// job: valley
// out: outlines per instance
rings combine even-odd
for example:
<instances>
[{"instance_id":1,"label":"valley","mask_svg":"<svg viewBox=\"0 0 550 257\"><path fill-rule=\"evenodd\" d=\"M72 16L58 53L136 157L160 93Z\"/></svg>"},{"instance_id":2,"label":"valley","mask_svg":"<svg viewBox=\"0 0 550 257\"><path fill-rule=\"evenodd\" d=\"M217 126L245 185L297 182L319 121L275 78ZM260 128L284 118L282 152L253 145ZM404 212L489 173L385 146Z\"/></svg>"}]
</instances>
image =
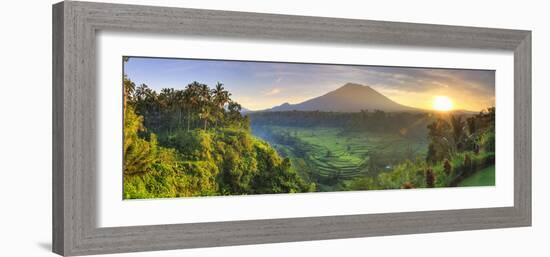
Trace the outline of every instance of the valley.
<instances>
[{"instance_id":1,"label":"valley","mask_svg":"<svg viewBox=\"0 0 550 257\"><path fill-rule=\"evenodd\" d=\"M465 105L454 106L452 98L435 92L422 95L431 99L432 107L419 98L411 107L412 100L425 85L410 86L416 79L406 82L408 86L395 90L400 84L394 80L416 77L444 81L450 75L437 70L402 70L397 74L391 73L396 68L342 66L336 67L308 64L235 62L225 61L151 59L132 57L124 60L125 68L129 67L131 75L124 73L123 86L124 136L123 199L134 199L323 192L474 186L493 186L495 182L495 108L486 104L472 109ZM184 70L202 67L201 71L217 71L213 73L194 72L171 83L179 87L169 87L161 80L149 87L141 73L156 69L167 71L169 66ZM364 80L354 76L361 69L377 79L373 86L344 81ZM320 78L311 74L325 75L328 71L351 76L328 85L326 80L335 76ZM389 83L384 91L378 91L382 79ZM230 85L226 88L224 83L211 79L218 75ZM465 79L476 72L460 72ZM147 77L161 78L155 71ZM190 82L181 87L181 80ZM174 79L182 73L173 73ZM136 84L134 78L141 82Z\"/></svg>"},{"instance_id":2,"label":"valley","mask_svg":"<svg viewBox=\"0 0 550 257\"><path fill-rule=\"evenodd\" d=\"M282 156L290 159L292 168L308 180L316 183L320 191L339 191L348 189L347 183L355 178L363 176L373 177L384 171L388 171L396 164L406 160L413 160L417 158L425 158L428 142L426 137L407 137L394 133L359 131L351 131L340 128L328 127L298 127L265 125L267 126L252 126L253 134L269 142Z\"/></svg>"},{"instance_id":3,"label":"valley","mask_svg":"<svg viewBox=\"0 0 550 257\"><path fill-rule=\"evenodd\" d=\"M286 103L266 110L245 112L250 121L252 134L268 143L283 157L289 160L291 169L301 176L308 183L315 183L317 191L335 191L457 186L481 186L494 185L494 170L493 135L494 109L489 109L489 113L479 113L463 110L454 110L442 112L423 110L398 104L370 87L352 83L348 83L323 95L295 104ZM480 147L484 148L480 154Z\"/></svg>"}]
</instances>

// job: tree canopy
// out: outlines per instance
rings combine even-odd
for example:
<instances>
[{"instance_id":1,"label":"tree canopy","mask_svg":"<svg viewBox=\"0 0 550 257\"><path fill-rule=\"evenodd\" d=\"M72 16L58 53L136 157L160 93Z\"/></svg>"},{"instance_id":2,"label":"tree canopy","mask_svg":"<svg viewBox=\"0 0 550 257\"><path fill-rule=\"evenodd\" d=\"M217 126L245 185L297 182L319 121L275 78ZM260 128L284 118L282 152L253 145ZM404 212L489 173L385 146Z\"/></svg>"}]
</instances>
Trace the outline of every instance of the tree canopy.
<instances>
[{"instance_id":1,"label":"tree canopy","mask_svg":"<svg viewBox=\"0 0 550 257\"><path fill-rule=\"evenodd\" d=\"M279 156L277 152L265 142L255 137L250 133L248 117L241 115L241 106L230 98L231 94L219 83L211 90L208 85L194 82L182 90L166 89L156 92L144 84L137 87L129 78L124 78L124 198L157 198L211 195L305 192L315 190L315 185L304 182L295 171L291 170L289 160Z\"/></svg>"}]
</instances>

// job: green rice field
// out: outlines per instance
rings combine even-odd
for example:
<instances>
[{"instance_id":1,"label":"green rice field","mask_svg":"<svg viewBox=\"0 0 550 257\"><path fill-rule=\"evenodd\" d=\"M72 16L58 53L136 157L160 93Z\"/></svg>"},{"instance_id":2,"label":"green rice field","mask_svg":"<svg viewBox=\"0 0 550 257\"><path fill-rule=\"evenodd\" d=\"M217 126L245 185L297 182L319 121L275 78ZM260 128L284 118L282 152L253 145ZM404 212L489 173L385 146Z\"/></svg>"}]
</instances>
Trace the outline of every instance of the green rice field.
<instances>
[{"instance_id":1,"label":"green rice field","mask_svg":"<svg viewBox=\"0 0 550 257\"><path fill-rule=\"evenodd\" d=\"M369 132L350 132L337 128L322 127L310 128L274 126L264 126L252 129L256 135L264 139L277 149L280 154L290 159L293 168L303 175L317 181L321 187L325 186L334 187L334 181L343 182L362 175L373 176L387 169L391 169L392 165L399 163L407 159L424 158L427 147L427 141L423 138L410 138L395 134L389 134Z\"/></svg>"}]
</instances>

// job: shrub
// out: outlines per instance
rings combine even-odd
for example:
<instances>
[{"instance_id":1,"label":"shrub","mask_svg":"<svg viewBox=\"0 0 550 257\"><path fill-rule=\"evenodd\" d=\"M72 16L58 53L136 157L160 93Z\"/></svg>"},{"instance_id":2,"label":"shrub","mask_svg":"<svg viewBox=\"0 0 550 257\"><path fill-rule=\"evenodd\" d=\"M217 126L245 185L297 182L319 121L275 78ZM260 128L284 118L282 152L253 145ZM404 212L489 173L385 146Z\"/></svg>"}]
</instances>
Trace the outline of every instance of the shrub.
<instances>
[{"instance_id":1,"label":"shrub","mask_svg":"<svg viewBox=\"0 0 550 257\"><path fill-rule=\"evenodd\" d=\"M489 131L482 134L480 140L481 147L487 152L494 152L495 150L495 134L493 131Z\"/></svg>"},{"instance_id":2,"label":"shrub","mask_svg":"<svg viewBox=\"0 0 550 257\"><path fill-rule=\"evenodd\" d=\"M413 184L409 182L405 182L401 187L403 189L413 189L414 187L414 185Z\"/></svg>"},{"instance_id":3,"label":"shrub","mask_svg":"<svg viewBox=\"0 0 550 257\"><path fill-rule=\"evenodd\" d=\"M391 172L385 172L381 173L376 177L377 185L380 189L399 189L404 183L409 182L415 185L424 185L424 176L422 166L422 162L418 162L414 163L408 160L403 163L395 166Z\"/></svg>"},{"instance_id":4,"label":"shrub","mask_svg":"<svg viewBox=\"0 0 550 257\"><path fill-rule=\"evenodd\" d=\"M444 171L447 176L450 176L452 172L452 166L449 160L447 159L445 159L443 166L444 167Z\"/></svg>"},{"instance_id":5,"label":"shrub","mask_svg":"<svg viewBox=\"0 0 550 257\"><path fill-rule=\"evenodd\" d=\"M464 156L464 162L463 166L464 174L467 175L471 174L472 172L473 166L472 162L472 158L471 158L470 154L466 153Z\"/></svg>"},{"instance_id":6,"label":"shrub","mask_svg":"<svg viewBox=\"0 0 550 257\"><path fill-rule=\"evenodd\" d=\"M435 185L435 176L433 171L432 168L427 168L426 171L426 176L425 174L426 180L426 186L429 188L433 188Z\"/></svg>"}]
</instances>

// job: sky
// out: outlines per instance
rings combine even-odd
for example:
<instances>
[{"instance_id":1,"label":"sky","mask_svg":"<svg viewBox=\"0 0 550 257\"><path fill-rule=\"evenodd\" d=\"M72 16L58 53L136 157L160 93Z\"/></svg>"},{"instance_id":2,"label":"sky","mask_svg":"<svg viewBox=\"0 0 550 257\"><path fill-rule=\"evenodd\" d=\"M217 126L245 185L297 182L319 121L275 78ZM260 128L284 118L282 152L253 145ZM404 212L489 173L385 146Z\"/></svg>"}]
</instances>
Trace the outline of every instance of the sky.
<instances>
[{"instance_id":1,"label":"sky","mask_svg":"<svg viewBox=\"0 0 550 257\"><path fill-rule=\"evenodd\" d=\"M479 111L495 105L494 71L482 70L438 69L402 67L288 63L178 59L131 57L124 65L124 72L136 85L145 84L158 92L163 88L183 89L188 84L194 81L207 84L212 87L218 82L223 83L225 88L232 94L231 98L249 110L261 110L286 103L295 104L327 93L340 87L349 82L370 86L394 101L408 106L426 109L432 109L435 96L447 96L453 103L453 109Z\"/></svg>"}]
</instances>

